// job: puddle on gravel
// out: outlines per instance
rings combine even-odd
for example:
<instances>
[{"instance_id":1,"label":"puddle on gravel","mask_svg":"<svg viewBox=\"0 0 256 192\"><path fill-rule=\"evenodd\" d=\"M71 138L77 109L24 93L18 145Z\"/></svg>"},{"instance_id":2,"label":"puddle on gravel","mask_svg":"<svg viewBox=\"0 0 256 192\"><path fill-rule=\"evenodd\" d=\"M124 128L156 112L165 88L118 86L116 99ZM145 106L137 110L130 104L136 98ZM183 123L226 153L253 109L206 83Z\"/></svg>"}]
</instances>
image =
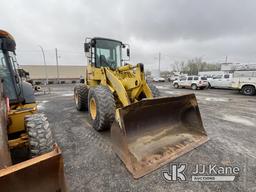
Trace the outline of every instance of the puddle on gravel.
<instances>
[{"instance_id":1,"label":"puddle on gravel","mask_svg":"<svg viewBox=\"0 0 256 192\"><path fill-rule=\"evenodd\" d=\"M75 94L71 93L66 93L68 94L63 94L60 96L73 96Z\"/></svg>"},{"instance_id":2,"label":"puddle on gravel","mask_svg":"<svg viewBox=\"0 0 256 192\"><path fill-rule=\"evenodd\" d=\"M240 116L228 115L223 115L222 119L224 120L233 122L241 124L248 126L255 126L255 123L248 119Z\"/></svg>"},{"instance_id":3,"label":"puddle on gravel","mask_svg":"<svg viewBox=\"0 0 256 192\"><path fill-rule=\"evenodd\" d=\"M227 102L231 99L226 98L222 98L210 97L206 97L205 100L208 101L215 101L219 102L217 101L222 102Z\"/></svg>"},{"instance_id":4,"label":"puddle on gravel","mask_svg":"<svg viewBox=\"0 0 256 192\"><path fill-rule=\"evenodd\" d=\"M155 86L159 89L171 89L167 86L165 86L157 85Z\"/></svg>"},{"instance_id":5,"label":"puddle on gravel","mask_svg":"<svg viewBox=\"0 0 256 192\"><path fill-rule=\"evenodd\" d=\"M50 101L46 100L42 100L44 101L38 101L37 104L37 108L40 110L44 109L44 104Z\"/></svg>"},{"instance_id":6,"label":"puddle on gravel","mask_svg":"<svg viewBox=\"0 0 256 192\"><path fill-rule=\"evenodd\" d=\"M169 94L176 94L172 91L164 91L164 93Z\"/></svg>"}]
</instances>

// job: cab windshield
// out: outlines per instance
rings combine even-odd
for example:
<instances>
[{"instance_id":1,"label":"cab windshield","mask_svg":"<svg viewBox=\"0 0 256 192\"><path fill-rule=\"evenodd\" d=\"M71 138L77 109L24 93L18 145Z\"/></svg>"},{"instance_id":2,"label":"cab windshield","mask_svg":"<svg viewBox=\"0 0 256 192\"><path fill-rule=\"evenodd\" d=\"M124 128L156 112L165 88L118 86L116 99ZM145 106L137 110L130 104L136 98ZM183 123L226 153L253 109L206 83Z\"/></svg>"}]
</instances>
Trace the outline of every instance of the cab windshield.
<instances>
[{"instance_id":1,"label":"cab windshield","mask_svg":"<svg viewBox=\"0 0 256 192\"><path fill-rule=\"evenodd\" d=\"M11 101L12 100L16 100L17 98L16 92L16 88L14 84L13 73L12 75L11 68L12 68L14 73L17 73L17 63L15 54L12 52L8 52L8 54L4 54L4 53L1 49L0 51L0 77L3 81L5 95L9 97ZM10 62L11 66L8 66L8 59ZM17 87L18 90L17 90L19 94L20 90L19 87Z\"/></svg>"},{"instance_id":2,"label":"cab windshield","mask_svg":"<svg viewBox=\"0 0 256 192\"><path fill-rule=\"evenodd\" d=\"M96 40L96 55L95 53L96 61L96 67L110 67L111 69L115 69L120 66L121 66L121 42L114 41L108 40Z\"/></svg>"}]
</instances>

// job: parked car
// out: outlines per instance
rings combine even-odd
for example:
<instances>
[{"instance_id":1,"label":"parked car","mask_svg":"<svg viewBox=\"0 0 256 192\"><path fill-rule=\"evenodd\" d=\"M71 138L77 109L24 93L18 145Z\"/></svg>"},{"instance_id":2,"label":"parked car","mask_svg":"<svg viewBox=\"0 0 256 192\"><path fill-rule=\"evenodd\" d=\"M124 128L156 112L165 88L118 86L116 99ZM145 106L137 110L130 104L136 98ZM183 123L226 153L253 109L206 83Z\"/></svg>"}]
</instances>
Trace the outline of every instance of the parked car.
<instances>
[{"instance_id":1,"label":"parked car","mask_svg":"<svg viewBox=\"0 0 256 192\"><path fill-rule=\"evenodd\" d=\"M235 89L239 90L242 94L251 96L256 94L256 71L244 71L246 72L240 71L238 71L234 73L234 77L232 81L232 88Z\"/></svg>"},{"instance_id":2,"label":"parked car","mask_svg":"<svg viewBox=\"0 0 256 192\"><path fill-rule=\"evenodd\" d=\"M179 76L172 76L167 78L168 82L172 82L179 79Z\"/></svg>"},{"instance_id":3,"label":"parked car","mask_svg":"<svg viewBox=\"0 0 256 192\"><path fill-rule=\"evenodd\" d=\"M180 78L180 79L173 82L173 86L176 88L192 88L194 90L199 89L203 89L207 87L208 87L208 82L206 77L196 76L188 76L186 77Z\"/></svg>"},{"instance_id":4,"label":"parked car","mask_svg":"<svg viewBox=\"0 0 256 192\"><path fill-rule=\"evenodd\" d=\"M211 78L207 78L209 84L209 88L232 88L232 74L225 74L221 75L215 76Z\"/></svg>"},{"instance_id":5,"label":"parked car","mask_svg":"<svg viewBox=\"0 0 256 192\"><path fill-rule=\"evenodd\" d=\"M153 80L153 82L165 82L165 79L161 77L154 77Z\"/></svg>"}]
</instances>

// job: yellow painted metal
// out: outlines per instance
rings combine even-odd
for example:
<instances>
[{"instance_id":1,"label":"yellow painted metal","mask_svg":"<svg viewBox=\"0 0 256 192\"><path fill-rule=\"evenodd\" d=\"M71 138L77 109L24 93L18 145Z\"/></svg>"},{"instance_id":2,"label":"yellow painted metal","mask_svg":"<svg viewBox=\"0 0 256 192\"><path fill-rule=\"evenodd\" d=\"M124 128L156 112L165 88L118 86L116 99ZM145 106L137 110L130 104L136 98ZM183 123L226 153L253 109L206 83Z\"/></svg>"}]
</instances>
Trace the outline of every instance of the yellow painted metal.
<instances>
[{"instance_id":1,"label":"yellow painted metal","mask_svg":"<svg viewBox=\"0 0 256 192\"><path fill-rule=\"evenodd\" d=\"M14 109L12 109L8 114L9 120L8 130L8 134L16 133L17 132L23 131L25 130L24 117L31 114L36 113L37 109L36 103L31 103L33 104L29 104L21 105L19 106Z\"/></svg>"},{"instance_id":2,"label":"yellow painted metal","mask_svg":"<svg viewBox=\"0 0 256 192\"><path fill-rule=\"evenodd\" d=\"M118 78L111 70L107 69L106 70L106 75L110 83L111 87L113 87L113 88L118 96L119 100L121 101L124 106L126 106L130 104L131 103L128 95L122 83Z\"/></svg>"},{"instance_id":3,"label":"yellow painted metal","mask_svg":"<svg viewBox=\"0 0 256 192\"><path fill-rule=\"evenodd\" d=\"M89 103L90 109L90 113L93 120L96 118L97 112L96 102L94 98L91 98L90 101L90 105Z\"/></svg>"},{"instance_id":4,"label":"yellow painted metal","mask_svg":"<svg viewBox=\"0 0 256 192\"><path fill-rule=\"evenodd\" d=\"M118 68L116 70L112 70L108 68L97 68L89 64L86 69L86 83L89 87L93 87L99 85L103 85L108 86L112 93L114 93L119 101L122 105L121 108L142 99L138 97L143 93L146 98L153 98L151 91L148 86L145 80L144 71L141 70L141 64L137 64L135 67L129 64Z\"/></svg>"},{"instance_id":5,"label":"yellow painted metal","mask_svg":"<svg viewBox=\"0 0 256 192\"><path fill-rule=\"evenodd\" d=\"M22 133L20 137L16 139L8 140L8 145L10 149L12 149L20 147L25 147L23 146L27 145L28 139L28 135L26 133Z\"/></svg>"}]
</instances>

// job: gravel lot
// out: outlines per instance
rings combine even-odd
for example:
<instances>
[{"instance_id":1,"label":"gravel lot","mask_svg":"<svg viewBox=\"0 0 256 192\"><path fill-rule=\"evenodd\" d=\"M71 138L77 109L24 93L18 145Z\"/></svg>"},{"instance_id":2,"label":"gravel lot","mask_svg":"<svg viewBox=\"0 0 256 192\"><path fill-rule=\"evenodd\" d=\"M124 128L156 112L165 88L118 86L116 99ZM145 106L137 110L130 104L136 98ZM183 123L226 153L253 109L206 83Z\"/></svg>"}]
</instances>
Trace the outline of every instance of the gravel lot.
<instances>
[{"instance_id":1,"label":"gravel lot","mask_svg":"<svg viewBox=\"0 0 256 192\"><path fill-rule=\"evenodd\" d=\"M186 174L188 180L191 180L192 168L194 171L195 164L215 164L218 166L238 166L240 171L234 182L191 182L193 181L179 182L175 181L169 182L165 181L162 176L162 170L168 170L169 164L138 180L134 180L126 169L121 161L112 150L109 131L98 133L91 128L88 113L76 111L73 99L73 85L59 85L51 86L51 94L44 95L38 93L37 98L39 106L39 110L45 112L48 118L56 140L63 152L65 167L66 178L70 191L132 191L205 191L256 191L256 149L255 145L256 131L256 97L249 97L241 95L236 91L232 90L219 90L217 89L193 91L188 89L174 89L167 83L158 83L157 86L160 90L163 96L168 96L187 93L195 93L197 97L204 125L210 139L207 143L175 160L171 163L186 163L188 167Z\"/></svg>"}]
</instances>

